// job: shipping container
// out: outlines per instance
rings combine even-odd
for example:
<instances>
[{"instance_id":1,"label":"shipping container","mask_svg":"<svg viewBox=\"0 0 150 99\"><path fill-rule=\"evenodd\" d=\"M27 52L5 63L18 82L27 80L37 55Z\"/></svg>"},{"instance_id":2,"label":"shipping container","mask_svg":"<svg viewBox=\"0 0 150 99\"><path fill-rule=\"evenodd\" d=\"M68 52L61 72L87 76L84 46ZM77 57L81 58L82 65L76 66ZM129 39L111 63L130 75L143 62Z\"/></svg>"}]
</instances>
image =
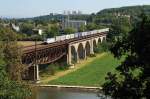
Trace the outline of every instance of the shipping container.
<instances>
[{"instance_id":1,"label":"shipping container","mask_svg":"<svg viewBox=\"0 0 150 99\"><path fill-rule=\"evenodd\" d=\"M70 38L75 38L75 34L70 34Z\"/></svg>"},{"instance_id":2,"label":"shipping container","mask_svg":"<svg viewBox=\"0 0 150 99\"><path fill-rule=\"evenodd\" d=\"M61 35L63 36L59 36L61 37L61 41L62 41L66 39L66 35Z\"/></svg>"},{"instance_id":3,"label":"shipping container","mask_svg":"<svg viewBox=\"0 0 150 99\"><path fill-rule=\"evenodd\" d=\"M61 41L61 36L56 36L56 41Z\"/></svg>"},{"instance_id":4,"label":"shipping container","mask_svg":"<svg viewBox=\"0 0 150 99\"><path fill-rule=\"evenodd\" d=\"M78 36L79 38L78 33L76 33L74 34L75 38L78 38Z\"/></svg>"},{"instance_id":5,"label":"shipping container","mask_svg":"<svg viewBox=\"0 0 150 99\"><path fill-rule=\"evenodd\" d=\"M66 35L66 38L64 39L70 39L70 35Z\"/></svg>"},{"instance_id":6,"label":"shipping container","mask_svg":"<svg viewBox=\"0 0 150 99\"><path fill-rule=\"evenodd\" d=\"M45 43L47 44L55 42L55 38L48 38L44 40L44 44Z\"/></svg>"}]
</instances>

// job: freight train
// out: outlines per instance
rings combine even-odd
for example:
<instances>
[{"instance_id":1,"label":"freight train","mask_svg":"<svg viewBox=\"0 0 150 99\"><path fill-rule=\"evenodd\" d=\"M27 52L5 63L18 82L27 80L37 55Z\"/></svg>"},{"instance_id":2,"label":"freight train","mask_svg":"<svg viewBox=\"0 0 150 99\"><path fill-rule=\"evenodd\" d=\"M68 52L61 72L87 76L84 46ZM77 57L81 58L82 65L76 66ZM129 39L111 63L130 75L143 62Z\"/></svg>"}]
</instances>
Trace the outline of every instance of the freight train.
<instances>
[{"instance_id":1,"label":"freight train","mask_svg":"<svg viewBox=\"0 0 150 99\"><path fill-rule=\"evenodd\" d=\"M61 36L57 36L54 38L46 38L44 41L45 44L54 43L55 42L62 41L75 38L80 38L81 37L90 35L99 33L108 32L109 30L109 28L105 28L105 29L96 30L85 32L80 32L72 34L63 35Z\"/></svg>"}]
</instances>

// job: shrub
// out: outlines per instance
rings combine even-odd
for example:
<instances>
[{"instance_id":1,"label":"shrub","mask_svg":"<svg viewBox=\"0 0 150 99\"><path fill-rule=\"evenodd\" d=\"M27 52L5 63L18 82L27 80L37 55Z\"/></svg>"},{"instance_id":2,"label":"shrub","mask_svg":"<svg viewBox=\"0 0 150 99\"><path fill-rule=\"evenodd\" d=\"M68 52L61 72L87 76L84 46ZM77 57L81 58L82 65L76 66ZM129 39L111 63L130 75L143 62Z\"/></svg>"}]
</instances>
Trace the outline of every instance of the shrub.
<instances>
[{"instance_id":1,"label":"shrub","mask_svg":"<svg viewBox=\"0 0 150 99\"><path fill-rule=\"evenodd\" d=\"M48 67L46 68L46 72L49 73L51 74L49 75L55 75L56 72L58 68L58 65L56 64L52 64L48 65Z\"/></svg>"},{"instance_id":2,"label":"shrub","mask_svg":"<svg viewBox=\"0 0 150 99\"><path fill-rule=\"evenodd\" d=\"M90 54L90 57L96 57L96 54Z\"/></svg>"},{"instance_id":3,"label":"shrub","mask_svg":"<svg viewBox=\"0 0 150 99\"><path fill-rule=\"evenodd\" d=\"M110 45L112 45L108 42L104 41L103 43L99 43L97 47L94 49L95 53L100 53L109 51Z\"/></svg>"},{"instance_id":4,"label":"shrub","mask_svg":"<svg viewBox=\"0 0 150 99\"><path fill-rule=\"evenodd\" d=\"M61 70L64 70L69 69L69 65L67 63L63 63L63 65L62 63L60 67L59 65L59 69Z\"/></svg>"}]
</instances>

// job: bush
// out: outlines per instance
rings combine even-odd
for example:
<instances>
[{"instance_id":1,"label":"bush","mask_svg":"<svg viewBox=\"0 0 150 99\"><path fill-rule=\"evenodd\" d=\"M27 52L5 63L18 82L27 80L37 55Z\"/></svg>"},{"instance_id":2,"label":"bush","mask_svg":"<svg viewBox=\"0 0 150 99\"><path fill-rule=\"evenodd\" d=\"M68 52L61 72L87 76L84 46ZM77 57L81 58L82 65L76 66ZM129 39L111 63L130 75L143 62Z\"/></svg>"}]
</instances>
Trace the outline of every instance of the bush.
<instances>
[{"instance_id":1,"label":"bush","mask_svg":"<svg viewBox=\"0 0 150 99\"><path fill-rule=\"evenodd\" d=\"M58 68L58 65L56 64L50 64L49 66L48 64L48 68L47 66L45 73L46 71L49 75L50 72L50 75L55 75L56 72Z\"/></svg>"},{"instance_id":2,"label":"bush","mask_svg":"<svg viewBox=\"0 0 150 99\"><path fill-rule=\"evenodd\" d=\"M99 43L97 47L94 49L95 53L100 53L109 51L110 45L112 45L108 42L104 41L103 43Z\"/></svg>"},{"instance_id":3,"label":"bush","mask_svg":"<svg viewBox=\"0 0 150 99\"><path fill-rule=\"evenodd\" d=\"M96 54L90 54L90 57L96 57Z\"/></svg>"},{"instance_id":4,"label":"bush","mask_svg":"<svg viewBox=\"0 0 150 99\"><path fill-rule=\"evenodd\" d=\"M44 65L40 67L42 67L41 70L40 74L43 76L46 75L55 75L56 72L60 70L64 70L69 69L69 65L68 65L65 63L61 63L57 64L59 63L53 63L55 64Z\"/></svg>"},{"instance_id":5,"label":"bush","mask_svg":"<svg viewBox=\"0 0 150 99\"><path fill-rule=\"evenodd\" d=\"M63 65L62 63L60 67L59 65L59 69L61 70L64 70L69 69L69 65L67 63L63 63Z\"/></svg>"}]
</instances>

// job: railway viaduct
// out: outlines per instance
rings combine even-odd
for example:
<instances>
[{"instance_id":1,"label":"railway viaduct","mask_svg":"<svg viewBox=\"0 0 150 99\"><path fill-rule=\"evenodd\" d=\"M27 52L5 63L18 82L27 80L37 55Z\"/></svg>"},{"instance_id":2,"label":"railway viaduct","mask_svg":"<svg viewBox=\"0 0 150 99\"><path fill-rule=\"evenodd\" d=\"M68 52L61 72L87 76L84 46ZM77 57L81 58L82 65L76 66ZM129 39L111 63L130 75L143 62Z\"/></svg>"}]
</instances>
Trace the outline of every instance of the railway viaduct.
<instances>
[{"instance_id":1,"label":"railway viaduct","mask_svg":"<svg viewBox=\"0 0 150 99\"><path fill-rule=\"evenodd\" d=\"M24 74L23 73L23 78L28 80L32 80L36 81L40 80L39 77L39 65L42 64L47 64L52 63L60 59L65 56L66 56L66 61L68 65L73 66L74 66L75 63L80 63L80 59L81 60L87 59L87 56L89 56L92 54L94 54L94 49L97 47L98 43L102 43L105 39L106 40L107 33L109 31L106 31L106 32L93 34L76 38L56 42L44 45L45 44L41 44L30 46L24 47L23 50L22 63L26 66L26 70Z\"/></svg>"},{"instance_id":2,"label":"railway viaduct","mask_svg":"<svg viewBox=\"0 0 150 99\"><path fill-rule=\"evenodd\" d=\"M98 36L91 38L84 39L73 42L70 42L68 45L67 61L67 62L69 65L73 65L73 63L78 63L81 61L79 60L87 59L87 56L91 56L89 55L94 54L94 50L97 46L99 42L100 43L104 41L105 39L106 41L106 36L104 35L102 36Z\"/></svg>"}]
</instances>

